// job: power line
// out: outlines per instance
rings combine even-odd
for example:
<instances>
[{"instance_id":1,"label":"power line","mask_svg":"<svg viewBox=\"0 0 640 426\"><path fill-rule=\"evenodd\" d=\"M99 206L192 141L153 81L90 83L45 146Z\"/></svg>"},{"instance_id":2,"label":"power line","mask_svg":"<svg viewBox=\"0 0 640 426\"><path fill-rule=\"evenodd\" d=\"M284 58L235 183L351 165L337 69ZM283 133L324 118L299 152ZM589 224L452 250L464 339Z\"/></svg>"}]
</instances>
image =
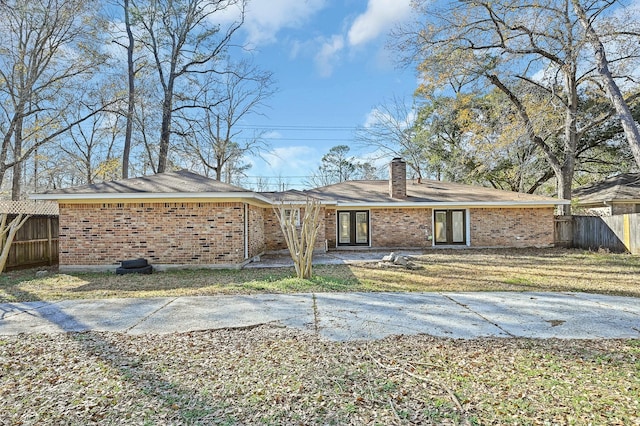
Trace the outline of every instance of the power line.
<instances>
[{"instance_id":1,"label":"power line","mask_svg":"<svg viewBox=\"0 0 640 426\"><path fill-rule=\"evenodd\" d=\"M245 175L246 178L268 179L283 179L304 178L310 178L314 175L300 176L289 176L265 175L261 176L253 175Z\"/></svg>"},{"instance_id":2,"label":"power line","mask_svg":"<svg viewBox=\"0 0 640 426\"><path fill-rule=\"evenodd\" d=\"M329 138L285 138L269 137L263 138L259 138L264 140L283 141L322 141L351 142L354 140L352 139ZM251 138L238 138L238 140L254 140Z\"/></svg>"},{"instance_id":3,"label":"power line","mask_svg":"<svg viewBox=\"0 0 640 426\"><path fill-rule=\"evenodd\" d=\"M327 126L312 126L302 125L298 126L294 125L266 125L262 126L250 125L237 125L236 128L259 130L289 130L312 131L354 131L360 128L358 127L353 127Z\"/></svg>"}]
</instances>

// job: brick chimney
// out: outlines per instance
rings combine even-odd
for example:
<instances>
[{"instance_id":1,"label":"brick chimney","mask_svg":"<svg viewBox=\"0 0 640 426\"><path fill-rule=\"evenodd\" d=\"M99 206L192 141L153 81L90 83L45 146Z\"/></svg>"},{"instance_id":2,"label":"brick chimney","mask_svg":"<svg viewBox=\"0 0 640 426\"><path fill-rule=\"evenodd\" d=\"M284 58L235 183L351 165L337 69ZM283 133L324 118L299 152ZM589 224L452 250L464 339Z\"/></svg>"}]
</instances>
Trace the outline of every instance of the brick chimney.
<instances>
[{"instance_id":1,"label":"brick chimney","mask_svg":"<svg viewBox=\"0 0 640 426\"><path fill-rule=\"evenodd\" d=\"M389 166L389 193L390 197L397 199L402 199L406 198L406 163L400 158L394 158L391 162Z\"/></svg>"}]
</instances>

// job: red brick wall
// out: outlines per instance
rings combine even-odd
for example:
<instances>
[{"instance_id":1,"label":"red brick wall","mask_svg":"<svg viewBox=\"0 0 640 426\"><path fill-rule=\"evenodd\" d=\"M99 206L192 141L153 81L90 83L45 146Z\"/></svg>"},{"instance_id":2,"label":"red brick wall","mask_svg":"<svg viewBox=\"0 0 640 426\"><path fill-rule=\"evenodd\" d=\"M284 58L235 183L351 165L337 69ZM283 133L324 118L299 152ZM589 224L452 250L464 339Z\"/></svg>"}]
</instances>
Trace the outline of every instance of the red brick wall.
<instances>
[{"instance_id":1,"label":"red brick wall","mask_svg":"<svg viewBox=\"0 0 640 426\"><path fill-rule=\"evenodd\" d=\"M146 258L153 264L233 264L242 262L244 255L244 204L239 202L229 203L152 203L60 204L60 225L59 229L60 265L93 265L116 264L121 260L142 257Z\"/></svg>"},{"instance_id":2,"label":"red brick wall","mask_svg":"<svg viewBox=\"0 0 640 426\"><path fill-rule=\"evenodd\" d=\"M470 220L471 246L480 247L518 247L550 245L554 243L554 215L553 208L540 208L518 209L502 208L498 209L470 209ZM433 211L429 208L398 208L394 209L370 209L371 237L371 248L432 248L432 241L427 238L432 235ZM336 210L331 209L325 215L326 233L330 249L336 249Z\"/></svg>"},{"instance_id":3,"label":"red brick wall","mask_svg":"<svg viewBox=\"0 0 640 426\"><path fill-rule=\"evenodd\" d=\"M397 247L414 248L431 247L432 243L427 237L432 235L432 209L428 208L400 209L402 208L390 208L388 209L372 209L370 212L371 234L371 246L375 248L382 247Z\"/></svg>"},{"instance_id":4,"label":"red brick wall","mask_svg":"<svg viewBox=\"0 0 640 426\"><path fill-rule=\"evenodd\" d=\"M287 248L280 226L279 222L273 208L269 207L264 209L263 213L264 221L265 243L266 250L269 251L286 250Z\"/></svg>"},{"instance_id":5,"label":"red brick wall","mask_svg":"<svg viewBox=\"0 0 640 426\"><path fill-rule=\"evenodd\" d=\"M337 239L337 222L336 224L337 217L335 209L326 209L324 214L325 220L325 237L327 241L328 248L332 249L336 249Z\"/></svg>"},{"instance_id":6,"label":"red brick wall","mask_svg":"<svg viewBox=\"0 0 640 426\"><path fill-rule=\"evenodd\" d=\"M554 208L531 208L527 209L497 208L494 209L470 209L470 223L471 245L478 247L520 247L543 246L554 244Z\"/></svg>"},{"instance_id":7,"label":"red brick wall","mask_svg":"<svg viewBox=\"0 0 640 426\"><path fill-rule=\"evenodd\" d=\"M274 251L287 250L287 246L277 217L272 207L264 208L264 222L265 244L267 251ZM325 232L326 228L325 221L325 208L321 206L321 210L319 216L321 222L316 241L315 248L317 250L324 250L326 237ZM300 210L301 220L304 213L304 208Z\"/></svg>"},{"instance_id":8,"label":"red brick wall","mask_svg":"<svg viewBox=\"0 0 640 426\"><path fill-rule=\"evenodd\" d=\"M264 252L266 247L265 238L264 209L259 207L249 205L248 229L249 239L249 257L254 257Z\"/></svg>"}]
</instances>

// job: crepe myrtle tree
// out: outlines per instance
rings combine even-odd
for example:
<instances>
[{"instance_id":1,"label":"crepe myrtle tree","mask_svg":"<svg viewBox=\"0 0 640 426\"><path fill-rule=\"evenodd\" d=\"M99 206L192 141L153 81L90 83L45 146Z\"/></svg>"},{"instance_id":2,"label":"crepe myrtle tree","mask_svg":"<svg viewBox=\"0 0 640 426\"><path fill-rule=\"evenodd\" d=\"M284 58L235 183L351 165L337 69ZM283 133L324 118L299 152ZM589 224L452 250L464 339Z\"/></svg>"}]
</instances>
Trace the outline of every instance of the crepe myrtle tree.
<instances>
[{"instance_id":1,"label":"crepe myrtle tree","mask_svg":"<svg viewBox=\"0 0 640 426\"><path fill-rule=\"evenodd\" d=\"M319 201L308 197L303 205L282 201L276 206L274 206L274 211L277 217L289 251L295 267L297 277L301 279L308 279L312 277L312 257L315 244L320 226L320 219L321 205Z\"/></svg>"},{"instance_id":2,"label":"crepe myrtle tree","mask_svg":"<svg viewBox=\"0 0 640 426\"><path fill-rule=\"evenodd\" d=\"M9 222L8 217L10 216L6 213L2 213L0 217L0 273L3 272L7 261L11 246L17 232L26 222L31 216L24 214L19 214Z\"/></svg>"}]
</instances>

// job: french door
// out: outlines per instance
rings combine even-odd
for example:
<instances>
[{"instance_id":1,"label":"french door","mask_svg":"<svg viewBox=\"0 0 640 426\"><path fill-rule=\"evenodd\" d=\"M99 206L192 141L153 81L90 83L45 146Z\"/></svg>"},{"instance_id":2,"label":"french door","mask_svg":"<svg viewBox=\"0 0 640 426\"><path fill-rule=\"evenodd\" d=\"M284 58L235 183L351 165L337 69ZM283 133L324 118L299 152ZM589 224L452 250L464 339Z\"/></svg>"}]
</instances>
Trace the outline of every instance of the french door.
<instances>
[{"instance_id":1,"label":"french door","mask_svg":"<svg viewBox=\"0 0 640 426\"><path fill-rule=\"evenodd\" d=\"M338 246L369 246L369 211L337 211L338 219Z\"/></svg>"},{"instance_id":2,"label":"french door","mask_svg":"<svg viewBox=\"0 0 640 426\"><path fill-rule=\"evenodd\" d=\"M434 210L435 240L435 245L461 245L466 244L466 210Z\"/></svg>"}]
</instances>

